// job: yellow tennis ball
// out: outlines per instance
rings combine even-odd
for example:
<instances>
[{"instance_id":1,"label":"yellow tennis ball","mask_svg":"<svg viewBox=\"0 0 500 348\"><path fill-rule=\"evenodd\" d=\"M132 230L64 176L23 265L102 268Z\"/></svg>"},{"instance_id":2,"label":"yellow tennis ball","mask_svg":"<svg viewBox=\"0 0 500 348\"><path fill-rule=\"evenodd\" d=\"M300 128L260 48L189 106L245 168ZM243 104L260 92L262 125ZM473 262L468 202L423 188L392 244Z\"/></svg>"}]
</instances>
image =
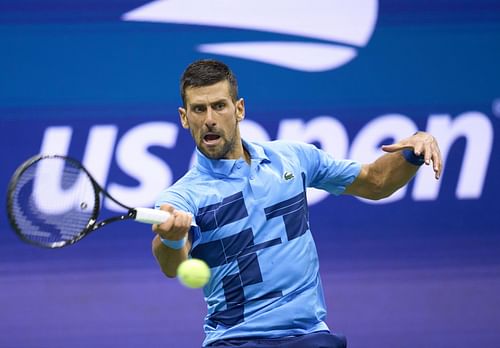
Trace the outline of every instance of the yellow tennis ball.
<instances>
[{"instance_id":1,"label":"yellow tennis ball","mask_svg":"<svg viewBox=\"0 0 500 348\"><path fill-rule=\"evenodd\" d=\"M178 267L177 272L177 276L180 282L187 287L192 288L200 288L204 286L209 280L211 274L210 269L206 263L202 260L192 258L194 259L188 259L182 262Z\"/></svg>"}]
</instances>

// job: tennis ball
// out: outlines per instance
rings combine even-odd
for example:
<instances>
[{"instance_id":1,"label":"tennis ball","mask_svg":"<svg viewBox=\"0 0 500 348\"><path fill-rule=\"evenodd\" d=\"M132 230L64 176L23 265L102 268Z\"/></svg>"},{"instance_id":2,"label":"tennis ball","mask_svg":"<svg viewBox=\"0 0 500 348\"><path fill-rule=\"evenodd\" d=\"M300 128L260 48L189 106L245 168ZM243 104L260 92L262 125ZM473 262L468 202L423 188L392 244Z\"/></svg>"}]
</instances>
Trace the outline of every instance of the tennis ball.
<instances>
[{"instance_id":1,"label":"tennis ball","mask_svg":"<svg viewBox=\"0 0 500 348\"><path fill-rule=\"evenodd\" d=\"M203 261L199 259L192 258L184 261L178 266L177 272L177 276L180 282L187 287L192 288L200 288L204 286L209 280L211 274L210 269L207 264Z\"/></svg>"}]
</instances>

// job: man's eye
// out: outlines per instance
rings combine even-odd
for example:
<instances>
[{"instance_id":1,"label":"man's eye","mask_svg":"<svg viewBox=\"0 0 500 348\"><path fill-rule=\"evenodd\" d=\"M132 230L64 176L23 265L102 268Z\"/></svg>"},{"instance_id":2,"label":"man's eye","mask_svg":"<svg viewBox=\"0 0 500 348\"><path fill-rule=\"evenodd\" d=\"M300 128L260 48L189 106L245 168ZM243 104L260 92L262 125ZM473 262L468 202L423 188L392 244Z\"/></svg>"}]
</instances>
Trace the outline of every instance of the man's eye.
<instances>
[{"instance_id":1,"label":"man's eye","mask_svg":"<svg viewBox=\"0 0 500 348\"><path fill-rule=\"evenodd\" d=\"M216 110L220 110L224 109L225 105L225 103L217 103L215 106Z\"/></svg>"},{"instance_id":2,"label":"man's eye","mask_svg":"<svg viewBox=\"0 0 500 348\"><path fill-rule=\"evenodd\" d=\"M204 107L200 106L195 106L193 109L194 112L196 113L200 113L204 111Z\"/></svg>"}]
</instances>

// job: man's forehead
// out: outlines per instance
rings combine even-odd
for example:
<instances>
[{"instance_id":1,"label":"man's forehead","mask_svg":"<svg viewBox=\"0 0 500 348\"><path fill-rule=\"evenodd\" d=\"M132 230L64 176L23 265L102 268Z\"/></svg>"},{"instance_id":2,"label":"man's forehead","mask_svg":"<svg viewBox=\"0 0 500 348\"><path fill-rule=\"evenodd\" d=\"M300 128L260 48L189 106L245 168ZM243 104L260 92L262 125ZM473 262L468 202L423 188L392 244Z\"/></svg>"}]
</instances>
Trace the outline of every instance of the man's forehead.
<instances>
[{"instance_id":1,"label":"man's forehead","mask_svg":"<svg viewBox=\"0 0 500 348\"><path fill-rule=\"evenodd\" d=\"M208 86L194 87L190 87L186 88L185 94L187 103L191 104L194 103L208 103L224 99L231 99L230 90L228 81L224 80Z\"/></svg>"}]
</instances>

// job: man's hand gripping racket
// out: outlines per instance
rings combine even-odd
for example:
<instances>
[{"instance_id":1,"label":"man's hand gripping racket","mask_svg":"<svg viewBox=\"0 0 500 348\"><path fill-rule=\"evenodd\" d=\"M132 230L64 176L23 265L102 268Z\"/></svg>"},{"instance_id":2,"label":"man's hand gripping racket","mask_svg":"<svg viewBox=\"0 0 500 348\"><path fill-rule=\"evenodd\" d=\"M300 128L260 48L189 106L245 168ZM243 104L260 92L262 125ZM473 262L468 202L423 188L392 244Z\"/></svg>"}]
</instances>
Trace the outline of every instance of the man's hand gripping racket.
<instances>
[{"instance_id":1,"label":"man's hand gripping racket","mask_svg":"<svg viewBox=\"0 0 500 348\"><path fill-rule=\"evenodd\" d=\"M50 248L58 248L73 244L97 229L111 222L133 219L138 222L153 224L161 224L169 219L170 213L166 211L146 208L131 208L118 201L102 188L79 161L63 156L55 155L38 155L27 160L16 170L8 186L7 203L8 218L13 229L24 241L38 246ZM120 206L126 209L126 213L98 221L101 205L101 193Z\"/></svg>"}]
</instances>

